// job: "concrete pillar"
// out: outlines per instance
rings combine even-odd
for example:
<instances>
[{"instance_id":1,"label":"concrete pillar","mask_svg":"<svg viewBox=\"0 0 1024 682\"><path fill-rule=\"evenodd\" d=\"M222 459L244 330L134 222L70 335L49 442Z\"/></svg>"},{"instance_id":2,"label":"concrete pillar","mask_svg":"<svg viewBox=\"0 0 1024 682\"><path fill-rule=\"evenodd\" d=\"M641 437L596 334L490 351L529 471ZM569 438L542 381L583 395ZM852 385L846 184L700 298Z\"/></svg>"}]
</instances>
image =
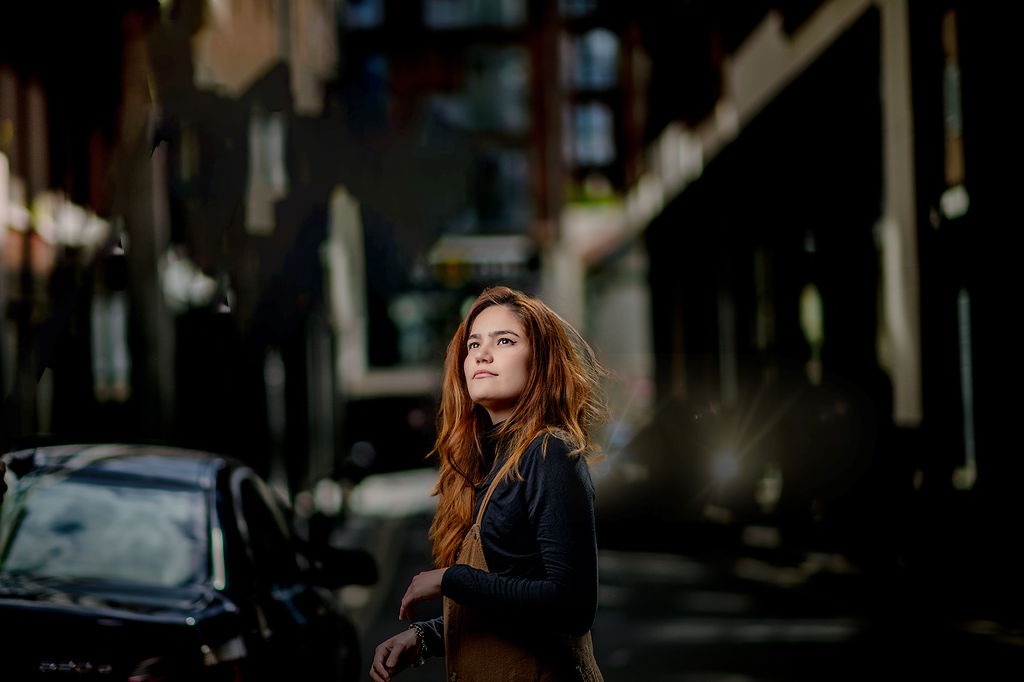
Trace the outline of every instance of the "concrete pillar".
<instances>
[{"instance_id":1,"label":"concrete pillar","mask_svg":"<svg viewBox=\"0 0 1024 682\"><path fill-rule=\"evenodd\" d=\"M907 0L880 0L883 127L883 210L882 221L885 333L885 342L893 388L893 419L897 425L917 426L922 418L921 342L919 257L917 239L916 200L910 66L910 42Z\"/></svg>"}]
</instances>

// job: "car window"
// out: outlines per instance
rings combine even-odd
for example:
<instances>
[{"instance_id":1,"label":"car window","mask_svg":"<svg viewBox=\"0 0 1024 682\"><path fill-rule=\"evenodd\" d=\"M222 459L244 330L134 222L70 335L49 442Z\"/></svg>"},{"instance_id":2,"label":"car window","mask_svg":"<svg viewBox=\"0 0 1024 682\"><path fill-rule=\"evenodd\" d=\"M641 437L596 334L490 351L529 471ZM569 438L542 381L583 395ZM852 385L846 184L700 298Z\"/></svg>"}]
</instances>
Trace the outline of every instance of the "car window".
<instances>
[{"instance_id":1,"label":"car window","mask_svg":"<svg viewBox=\"0 0 1024 682\"><path fill-rule=\"evenodd\" d=\"M36 485L18 500L20 509L7 520L7 546L1 554L0 571L51 577L121 582L171 587L200 583L207 578L207 515L205 495L201 491L129 486L82 479L63 479L51 485Z\"/></svg>"},{"instance_id":2,"label":"car window","mask_svg":"<svg viewBox=\"0 0 1024 682\"><path fill-rule=\"evenodd\" d=\"M284 527L281 513L272 507L273 503L263 494L251 478L247 478L241 481L239 489L242 513L248 530L249 543L253 558L254 569L258 582L263 586L292 584L297 578L298 571L294 553L294 548Z\"/></svg>"}]
</instances>

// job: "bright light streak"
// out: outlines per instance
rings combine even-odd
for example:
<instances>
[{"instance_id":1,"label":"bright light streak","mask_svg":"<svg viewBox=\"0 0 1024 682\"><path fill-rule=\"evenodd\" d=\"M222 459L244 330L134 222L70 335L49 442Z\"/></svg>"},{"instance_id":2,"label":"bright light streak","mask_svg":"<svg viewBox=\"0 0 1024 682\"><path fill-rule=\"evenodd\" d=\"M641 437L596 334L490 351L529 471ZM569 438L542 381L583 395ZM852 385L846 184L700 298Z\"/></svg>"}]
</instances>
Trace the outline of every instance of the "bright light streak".
<instances>
[{"instance_id":1,"label":"bright light streak","mask_svg":"<svg viewBox=\"0 0 1024 682\"><path fill-rule=\"evenodd\" d=\"M213 568L213 587L217 590L223 590L226 586L226 576L224 552L224 542L222 529L218 526L214 526L211 530L211 548Z\"/></svg>"}]
</instances>

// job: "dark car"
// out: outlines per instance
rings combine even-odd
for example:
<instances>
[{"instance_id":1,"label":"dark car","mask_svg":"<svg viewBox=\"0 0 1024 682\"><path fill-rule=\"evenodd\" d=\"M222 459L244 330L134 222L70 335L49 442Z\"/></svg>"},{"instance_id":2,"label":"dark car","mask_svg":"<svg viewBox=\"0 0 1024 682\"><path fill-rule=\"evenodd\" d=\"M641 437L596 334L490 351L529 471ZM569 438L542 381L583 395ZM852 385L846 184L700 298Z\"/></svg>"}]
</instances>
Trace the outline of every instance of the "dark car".
<instances>
[{"instance_id":1,"label":"dark car","mask_svg":"<svg viewBox=\"0 0 1024 682\"><path fill-rule=\"evenodd\" d=\"M363 676L357 633L332 591L346 584L375 582L376 566L363 550L311 546L296 534L288 509L252 469L233 459L205 452L142 445L51 446L6 455L8 489L0 511L0 680L40 679L167 680L348 680Z\"/></svg>"}]
</instances>

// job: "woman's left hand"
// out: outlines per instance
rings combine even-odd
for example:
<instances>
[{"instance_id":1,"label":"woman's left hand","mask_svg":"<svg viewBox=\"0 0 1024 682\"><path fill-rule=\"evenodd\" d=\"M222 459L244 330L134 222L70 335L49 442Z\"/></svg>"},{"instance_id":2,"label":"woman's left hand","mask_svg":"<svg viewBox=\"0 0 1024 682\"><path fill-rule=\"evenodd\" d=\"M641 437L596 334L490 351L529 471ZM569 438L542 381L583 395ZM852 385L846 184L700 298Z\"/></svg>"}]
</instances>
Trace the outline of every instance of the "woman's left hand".
<instances>
[{"instance_id":1,"label":"woman's left hand","mask_svg":"<svg viewBox=\"0 0 1024 682\"><path fill-rule=\"evenodd\" d=\"M399 620L408 618L411 622L415 617L417 603L421 601L429 601L441 596L441 584L443 575L447 568L442 568L419 573L412 579L402 599L399 614Z\"/></svg>"}]
</instances>

